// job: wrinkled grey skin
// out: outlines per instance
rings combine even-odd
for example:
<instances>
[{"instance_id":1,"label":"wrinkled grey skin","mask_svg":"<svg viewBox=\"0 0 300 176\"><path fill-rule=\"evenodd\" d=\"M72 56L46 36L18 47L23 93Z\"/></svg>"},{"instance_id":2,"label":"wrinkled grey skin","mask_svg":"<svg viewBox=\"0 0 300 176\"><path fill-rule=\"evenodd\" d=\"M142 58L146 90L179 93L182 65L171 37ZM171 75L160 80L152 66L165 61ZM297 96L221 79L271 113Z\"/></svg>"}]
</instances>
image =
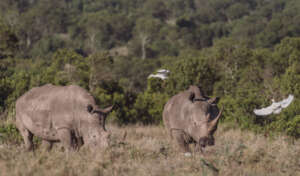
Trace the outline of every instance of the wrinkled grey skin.
<instances>
[{"instance_id":1,"label":"wrinkled grey skin","mask_svg":"<svg viewBox=\"0 0 300 176\"><path fill-rule=\"evenodd\" d=\"M222 113L216 105L218 98L206 99L198 92L201 90L191 86L188 90L181 92L174 96L168 101L164 107L163 116L163 121L165 126L167 130L170 134L172 138L175 138L180 148L184 152L190 152L189 143L195 143L198 148L202 151L208 145L214 145L214 139L213 135L217 128L218 121Z\"/></svg>"},{"instance_id":2,"label":"wrinkled grey skin","mask_svg":"<svg viewBox=\"0 0 300 176\"><path fill-rule=\"evenodd\" d=\"M107 114L112 110L112 106L105 109L99 109L95 102L93 97L84 89L76 85L64 86L56 86L48 84L41 87L37 87L32 89L19 98L16 102L16 125L20 132L24 140L26 149L31 151L33 148L33 144L32 140L34 135L42 139L44 144L48 144L49 150L54 142L61 142L66 150L73 150L77 147L79 147L83 144L91 148L103 148L109 146L109 138L110 134L105 130L105 119Z\"/></svg>"}]
</instances>

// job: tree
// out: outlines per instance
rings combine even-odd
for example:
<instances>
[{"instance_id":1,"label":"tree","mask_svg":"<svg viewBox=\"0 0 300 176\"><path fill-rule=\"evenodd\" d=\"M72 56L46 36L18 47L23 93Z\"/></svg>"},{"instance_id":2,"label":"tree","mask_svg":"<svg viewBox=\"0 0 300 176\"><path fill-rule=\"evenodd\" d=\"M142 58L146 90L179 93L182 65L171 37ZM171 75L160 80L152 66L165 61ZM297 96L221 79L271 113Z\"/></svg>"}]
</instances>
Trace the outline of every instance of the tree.
<instances>
[{"instance_id":1,"label":"tree","mask_svg":"<svg viewBox=\"0 0 300 176\"><path fill-rule=\"evenodd\" d=\"M109 54L108 52L98 52L94 54L89 56L88 60L89 60L90 73L89 78L89 90L93 92L95 88L95 86L99 84L104 81L109 81L113 80L114 75L112 71L113 59Z\"/></svg>"},{"instance_id":2,"label":"tree","mask_svg":"<svg viewBox=\"0 0 300 176\"><path fill-rule=\"evenodd\" d=\"M210 67L209 60L206 59L202 57L192 56L188 57L187 55L182 55L181 58L171 64L168 64L164 66L169 69L171 74L170 73L170 77L166 80L166 89L168 93L168 94L173 95L179 91L186 89L191 85L199 85L204 88L203 89L206 94L212 94L213 90L213 87L216 80L216 76L214 68Z\"/></svg>"},{"instance_id":3,"label":"tree","mask_svg":"<svg viewBox=\"0 0 300 176\"><path fill-rule=\"evenodd\" d=\"M12 30L8 25L4 24L4 22L0 20L0 59L2 59L8 57L13 57L18 48L18 40L15 34Z\"/></svg>"},{"instance_id":4,"label":"tree","mask_svg":"<svg viewBox=\"0 0 300 176\"><path fill-rule=\"evenodd\" d=\"M88 60L82 56L71 50L65 49L61 49L56 52L51 59L52 61L51 65L48 67L44 75L43 76L43 82L52 83L56 85L61 85L76 84L87 89L89 85L89 76L90 70Z\"/></svg>"},{"instance_id":5,"label":"tree","mask_svg":"<svg viewBox=\"0 0 300 176\"><path fill-rule=\"evenodd\" d=\"M159 20L151 18L139 18L136 23L136 25L134 29L136 35L140 42L140 43L142 54L141 58L142 58L143 61L147 56L147 45L153 40L155 36L159 31L161 27L161 23Z\"/></svg>"},{"instance_id":6,"label":"tree","mask_svg":"<svg viewBox=\"0 0 300 176\"><path fill-rule=\"evenodd\" d=\"M226 12L225 12L228 19L230 21L240 18L243 16L248 14L249 12L249 8L247 4L239 3L236 3L232 4L227 10L226 8Z\"/></svg>"}]
</instances>

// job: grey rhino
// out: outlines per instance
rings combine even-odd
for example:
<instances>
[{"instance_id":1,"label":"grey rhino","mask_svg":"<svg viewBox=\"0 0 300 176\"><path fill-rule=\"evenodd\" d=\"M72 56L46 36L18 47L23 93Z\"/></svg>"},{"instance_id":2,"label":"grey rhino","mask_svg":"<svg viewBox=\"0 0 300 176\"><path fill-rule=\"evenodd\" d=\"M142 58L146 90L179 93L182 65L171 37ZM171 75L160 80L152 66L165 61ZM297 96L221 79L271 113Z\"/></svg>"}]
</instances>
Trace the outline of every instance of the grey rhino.
<instances>
[{"instance_id":1,"label":"grey rhino","mask_svg":"<svg viewBox=\"0 0 300 176\"><path fill-rule=\"evenodd\" d=\"M163 114L163 121L165 126L167 130L170 134L172 138L174 137L179 145L180 149L184 152L190 152L189 143L195 143L198 149L200 149L202 153L204 148L208 145L214 145L214 139L213 135L217 128L218 121L222 113L218 108L216 104L219 99L217 98L212 98L210 99L202 94L200 89L196 86L190 86L189 89L179 93L174 96L168 101L164 107Z\"/></svg>"},{"instance_id":2,"label":"grey rhino","mask_svg":"<svg viewBox=\"0 0 300 176\"><path fill-rule=\"evenodd\" d=\"M82 144L91 148L102 147L107 147L109 144L109 138L110 134L105 130L105 119L107 114L112 110L112 106L102 109L98 108L93 97L84 89L76 85L62 86L56 86L49 84L42 86L33 88L19 98L16 102L16 125L24 140L26 149L31 151L33 148L33 135L34 135L42 139L44 143L48 144L49 149L51 149L53 142L61 142L66 150L73 150Z\"/></svg>"}]
</instances>

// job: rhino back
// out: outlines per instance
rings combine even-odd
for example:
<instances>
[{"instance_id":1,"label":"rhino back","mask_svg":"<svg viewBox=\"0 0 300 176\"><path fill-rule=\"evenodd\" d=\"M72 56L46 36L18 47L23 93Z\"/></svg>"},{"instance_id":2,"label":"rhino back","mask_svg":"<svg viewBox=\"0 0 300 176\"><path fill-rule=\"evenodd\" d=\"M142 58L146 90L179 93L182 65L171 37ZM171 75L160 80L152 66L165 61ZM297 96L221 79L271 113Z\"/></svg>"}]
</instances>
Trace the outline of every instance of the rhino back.
<instances>
[{"instance_id":1,"label":"rhino back","mask_svg":"<svg viewBox=\"0 0 300 176\"><path fill-rule=\"evenodd\" d=\"M35 88L32 89L17 100L16 105L16 118L18 118L23 122L24 126L37 136L44 138L51 138L56 139L56 130L60 128L76 128L76 123L78 118L85 115L86 111L86 106L90 104L95 106L95 102L92 96L88 92L81 88L73 85L69 86L54 86L49 84L44 86Z\"/></svg>"},{"instance_id":2,"label":"rhino back","mask_svg":"<svg viewBox=\"0 0 300 176\"><path fill-rule=\"evenodd\" d=\"M172 97L166 104L164 108L163 114L163 118L165 126L168 128L175 128L182 129L186 127L184 126L187 126L189 122L189 115L191 107L191 103L188 98L189 94L185 91L186 92L181 92L178 94Z\"/></svg>"}]
</instances>

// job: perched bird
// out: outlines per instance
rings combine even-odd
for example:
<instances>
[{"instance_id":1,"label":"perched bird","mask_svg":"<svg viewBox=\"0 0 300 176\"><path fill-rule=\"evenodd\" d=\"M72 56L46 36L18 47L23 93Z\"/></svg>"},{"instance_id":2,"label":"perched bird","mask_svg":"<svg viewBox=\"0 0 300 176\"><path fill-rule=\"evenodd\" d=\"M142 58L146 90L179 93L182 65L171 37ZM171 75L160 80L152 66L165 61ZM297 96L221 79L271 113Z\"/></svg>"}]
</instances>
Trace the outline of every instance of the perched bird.
<instances>
[{"instance_id":1,"label":"perched bird","mask_svg":"<svg viewBox=\"0 0 300 176\"><path fill-rule=\"evenodd\" d=\"M270 106L260 109L254 109L254 113L259 116L265 116L269 115L273 113L274 114L279 114L282 110L283 109L289 106L293 100L294 98L294 96L293 95L289 95L288 98L281 100L283 101L275 102L274 98L273 100L272 98L272 104Z\"/></svg>"}]
</instances>

